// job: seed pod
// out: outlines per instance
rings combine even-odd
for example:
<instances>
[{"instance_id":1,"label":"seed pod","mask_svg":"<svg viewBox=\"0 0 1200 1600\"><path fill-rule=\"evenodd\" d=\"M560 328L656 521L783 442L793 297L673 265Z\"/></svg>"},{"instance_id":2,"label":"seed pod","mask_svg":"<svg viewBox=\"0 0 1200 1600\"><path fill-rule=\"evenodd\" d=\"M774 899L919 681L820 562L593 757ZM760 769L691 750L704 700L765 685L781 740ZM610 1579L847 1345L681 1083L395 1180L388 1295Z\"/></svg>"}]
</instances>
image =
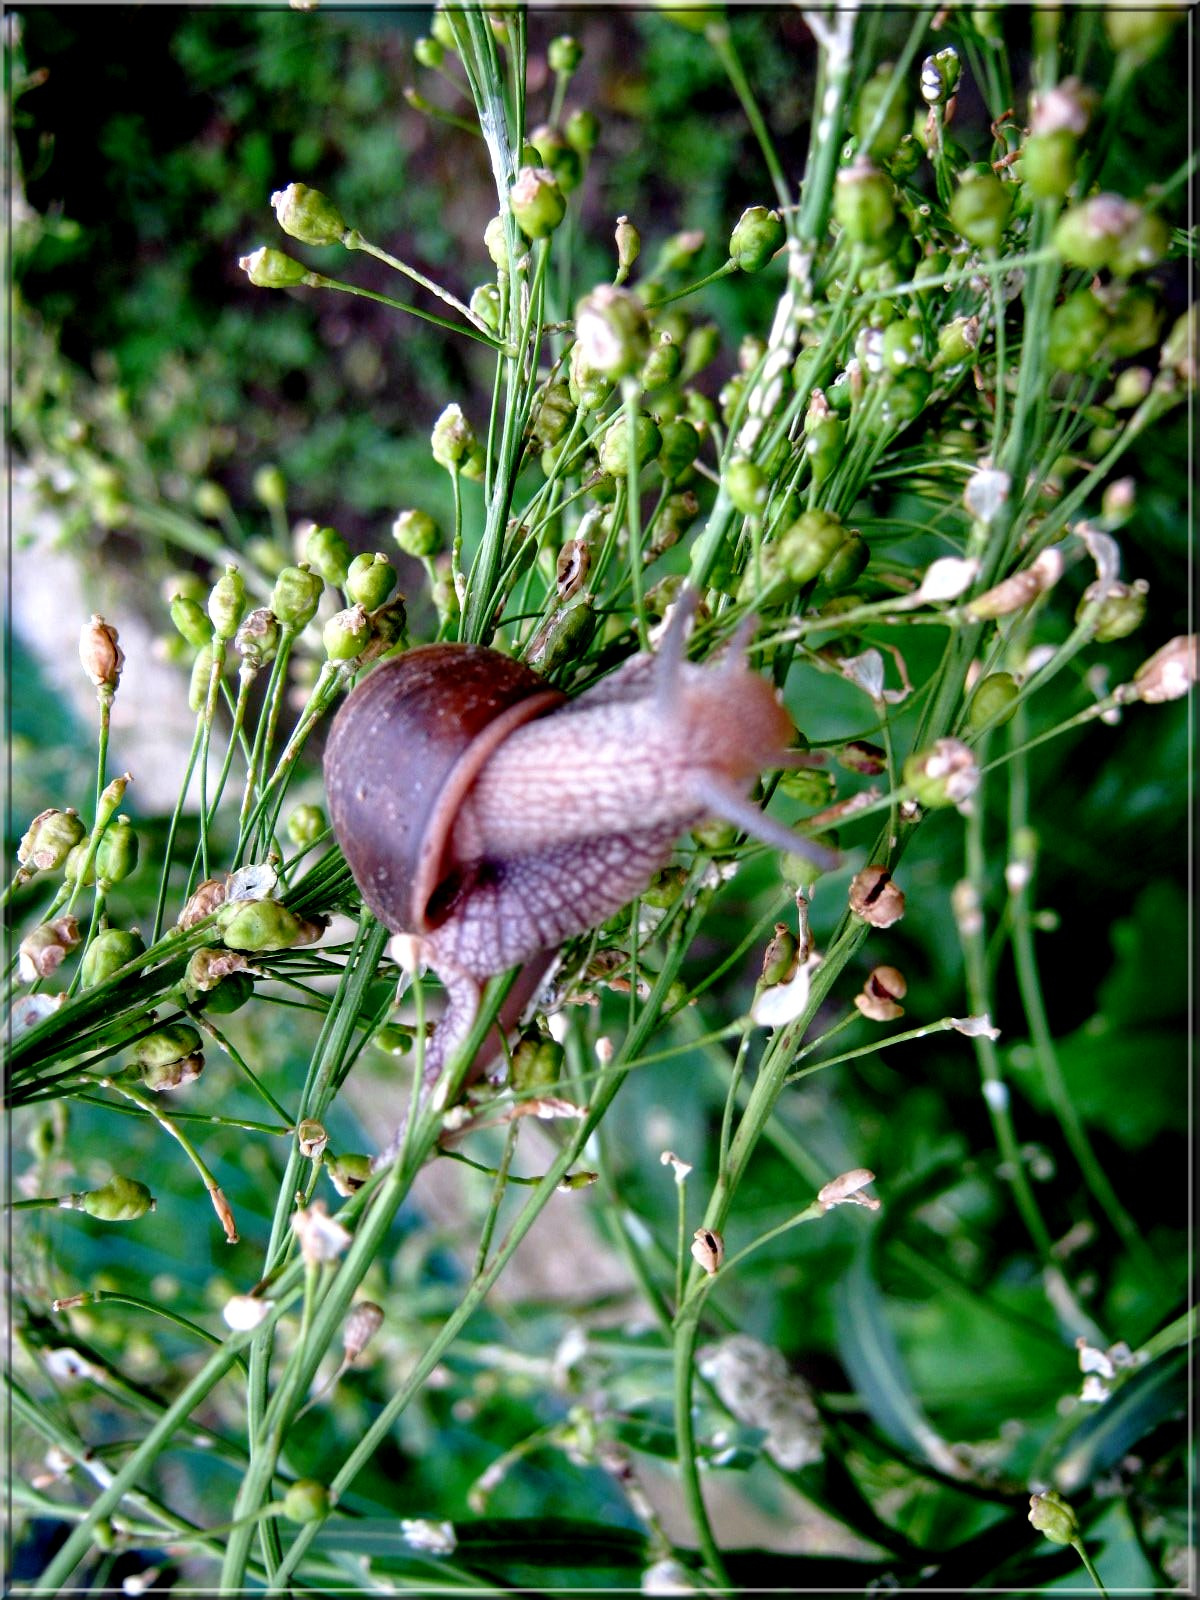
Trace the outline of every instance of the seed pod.
<instances>
[{"instance_id":1,"label":"seed pod","mask_svg":"<svg viewBox=\"0 0 1200 1600\"><path fill-rule=\"evenodd\" d=\"M304 628L315 614L323 591L322 580L303 563L297 566L287 566L279 573L272 591L270 609L281 624L292 632L297 632Z\"/></svg>"},{"instance_id":2,"label":"seed pod","mask_svg":"<svg viewBox=\"0 0 1200 1600\"><path fill-rule=\"evenodd\" d=\"M548 237L561 222L566 213L566 202L561 188L554 174L549 168L529 165L521 167L509 192L509 203L513 216L521 230L530 240Z\"/></svg>"},{"instance_id":3,"label":"seed pod","mask_svg":"<svg viewBox=\"0 0 1200 1600\"><path fill-rule=\"evenodd\" d=\"M536 1096L550 1089L558 1082L566 1054L560 1044L533 1028L523 1033L512 1052L510 1078L514 1091L520 1096Z\"/></svg>"},{"instance_id":4,"label":"seed pod","mask_svg":"<svg viewBox=\"0 0 1200 1600\"><path fill-rule=\"evenodd\" d=\"M1077 1544L1079 1537L1079 1523L1072 1507L1060 1494L1053 1490L1049 1490L1044 1493L1031 1495L1028 1521L1052 1542L1063 1545Z\"/></svg>"},{"instance_id":5,"label":"seed pod","mask_svg":"<svg viewBox=\"0 0 1200 1600\"><path fill-rule=\"evenodd\" d=\"M860 157L850 166L842 168L837 175L833 205L834 217L850 242L856 244L880 244L887 236L895 219L894 190L891 181L868 159Z\"/></svg>"},{"instance_id":6,"label":"seed pod","mask_svg":"<svg viewBox=\"0 0 1200 1600\"><path fill-rule=\"evenodd\" d=\"M22 939L18 948L18 974L20 981L30 983L50 976L58 969L66 955L79 944L78 924L74 916L64 915L34 928Z\"/></svg>"},{"instance_id":7,"label":"seed pod","mask_svg":"<svg viewBox=\"0 0 1200 1600\"><path fill-rule=\"evenodd\" d=\"M592 372L612 381L640 370L649 350L649 327L645 307L629 290L601 284L578 302L575 317L576 340L581 362Z\"/></svg>"},{"instance_id":8,"label":"seed pod","mask_svg":"<svg viewBox=\"0 0 1200 1600\"><path fill-rule=\"evenodd\" d=\"M710 1277L718 1272L724 1258L724 1242L722 1236L714 1230L701 1227L694 1234L691 1249L692 1256Z\"/></svg>"},{"instance_id":9,"label":"seed pod","mask_svg":"<svg viewBox=\"0 0 1200 1600\"><path fill-rule=\"evenodd\" d=\"M1198 679L1198 653L1197 636L1193 634L1172 639L1138 668L1134 676L1133 687L1136 692L1135 697L1148 704L1162 703L1183 697Z\"/></svg>"},{"instance_id":10,"label":"seed pod","mask_svg":"<svg viewBox=\"0 0 1200 1600\"><path fill-rule=\"evenodd\" d=\"M177 595L170 601L169 610L172 621L179 633L189 644L200 648L210 643L212 638L212 628L206 612L197 600L181 595Z\"/></svg>"},{"instance_id":11,"label":"seed pod","mask_svg":"<svg viewBox=\"0 0 1200 1600\"><path fill-rule=\"evenodd\" d=\"M119 646L117 629L106 623L102 617L94 614L81 631L79 649L81 663L89 679L101 694L111 694L117 688L125 658Z\"/></svg>"},{"instance_id":12,"label":"seed pod","mask_svg":"<svg viewBox=\"0 0 1200 1600\"><path fill-rule=\"evenodd\" d=\"M793 585L801 586L815 579L840 548L847 536L845 527L834 514L814 509L803 513L780 536L776 549L779 568Z\"/></svg>"},{"instance_id":13,"label":"seed pod","mask_svg":"<svg viewBox=\"0 0 1200 1600\"><path fill-rule=\"evenodd\" d=\"M849 904L851 912L873 926L883 928L891 926L904 915L905 897L884 866L872 865L862 869L851 882L849 893Z\"/></svg>"},{"instance_id":14,"label":"seed pod","mask_svg":"<svg viewBox=\"0 0 1200 1600\"><path fill-rule=\"evenodd\" d=\"M870 560L869 546L858 530L851 530L819 573L819 582L823 589L834 593L851 588L865 570Z\"/></svg>"},{"instance_id":15,"label":"seed pod","mask_svg":"<svg viewBox=\"0 0 1200 1600\"><path fill-rule=\"evenodd\" d=\"M291 1521L301 1524L320 1520L328 1515L331 1504L329 1492L325 1485L313 1479L301 1479L292 1483L287 1490L282 1503L284 1515Z\"/></svg>"},{"instance_id":16,"label":"seed pod","mask_svg":"<svg viewBox=\"0 0 1200 1600\"><path fill-rule=\"evenodd\" d=\"M1047 354L1052 365L1065 372L1083 371L1090 366L1105 340L1110 324L1109 313L1089 286L1076 291L1052 312L1049 327Z\"/></svg>"},{"instance_id":17,"label":"seed pod","mask_svg":"<svg viewBox=\"0 0 1200 1600\"><path fill-rule=\"evenodd\" d=\"M234 639L235 649L242 655L242 673L255 673L273 660L277 651L280 631L278 618L269 608L263 607L250 611L240 625Z\"/></svg>"},{"instance_id":18,"label":"seed pod","mask_svg":"<svg viewBox=\"0 0 1200 1600\"><path fill-rule=\"evenodd\" d=\"M431 435L431 449L434 460L449 471L453 472L462 468L476 442L476 436L460 405L452 403L445 407L435 423Z\"/></svg>"},{"instance_id":19,"label":"seed pod","mask_svg":"<svg viewBox=\"0 0 1200 1600\"><path fill-rule=\"evenodd\" d=\"M35 817L22 837L17 850L17 862L30 873L53 870L64 865L73 848L86 838L86 828L72 807L62 811L49 807Z\"/></svg>"},{"instance_id":20,"label":"seed pod","mask_svg":"<svg viewBox=\"0 0 1200 1600\"><path fill-rule=\"evenodd\" d=\"M279 250L268 247L261 247L255 251L238 259L238 265L248 276L252 284L258 287L277 288L295 287L303 283L310 277L308 269L303 264Z\"/></svg>"},{"instance_id":21,"label":"seed pod","mask_svg":"<svg viewBox=\"0 0 1200 1600\"><path fill-rule=\"evenodd\" d=\"M1117 581L1108 585L1095 620L1093 636L1098 643L1114 642L1134 632L1145 619L1149 584L1144 580L1138 580L1131 585ZM1081 621L1086 610L1101 592L1102 586L1097 582L1085 588L1075 615L1076 622Z\"/></svg>"},{"instance_id":22,"label":"seed pod","mask_svg":"<svg viewBox=\"0 0 1200 1600\"><path fill-rule=\"evenodd\" d=\"M245 583L235 565L229 565L222 576L213 587L208 602L208 611L215 638L224 641L232 640L246 608Z\"/></svg>"},{"instance_id":23,"label":"seed pod","mask_svg":"<svg viewBox=\"0 0 1200 1600\"><path fill-rule=\"evenodd\" d=\"M600 470L612 478L619 479L628 476L630 461L629 432L624 412L618 414L605 433L601 443L598 459ZM638 412L634 418L633 441L633 455L639 469L653 460L662 446L662 436L652 417L644 412Z\"/></svg>"},{"instance_id":24,"label":"seed pod","mask_svg":"<svg viewBox=\"0 0 1200 1600\"><path fill-rule=\"evenodd\" d=\"M641 248L641 240L639 230L623 215L617 219L614 235L617 250L618 264L617 284L622 283L639 256Z\"/></svg>"},{"instance_id":25,"label":"seed pod","mask_svg":"<svg viewBox=\"0 0 1200 1600\"><path fill-rule=\"evenodd\" d=\"M950 203L949 216L951 224L962 237L986 252L992 252L999 249L1007 224L1012 204L1012 187L1003 183L994 173L971 170L964 174Z\"/></svg>"},{"instance_id":26,"label":"seed pod","mask_svg":"<svg viewBox=\"0 0 1200 1600\"><path fill-rule=\"evenodd\" d=\"M1019 690L1016 681L1009 672L995 672L983 677L977 685L969 703L967 715L968 726L975 732L987 727L1001 726L1010 721L1015 712L1015 703Z\"/></svg>"},{"instance_id":27,"label":"seed pod","mask_svg":"<svg viewBox=\"0 0 1200 1600\"><path fill-rule=\"evenodd\" d=\"M355 1361L363 1352L383 1324L384 1314L381 1306L366 1300L356 1302L351 1308L343 1325L343 1358L348 1363Z\"/></svg>"},{"instance_id":28,"label":"seed pod","mask_svg":"<svg viewBox=\"0 0 1200 1600\"><path fill-rule=\"evenodd\" d=\"M319 1160L322 1156L328 1142L328 1134L323 1124L314 1119L304 1119L298 1124L296 1131L298 1148L301 1155L306 1159Z\"/></svg>"},{"instance_id":29,"label":"seed pod","mask_svg":"<svg viewBox=\"0 0 1200 1600\"><path fill-rule=\"evenodd\" d=\"M316 804L306 803L297 806L291 811L286 824L286 830L289 841L299 848L305 848L314 844L328 826L327 819L322 808Z\"/></svg>"},{"instance_id":30,"label":"seed pod","mask_svg":"<svg viewBox=\"0 0 1200 1600\"><path fill-rule=\"evenodd\" d=\"M587 157L595 147L598 140L600 128L599 121L593 112L587 108L575 109L568 117L564 125L564 134L569 144L582 156Z\"/></svg>"},{"instance_id":31,"label":"seed pod","mask_svg":"<svg viewBox=\"0 0 1200 1600\"><path fill-rule=\"evenodd\" d=\"M279 901L268 899L248 899L226 902L218 911L217 924L227 948L253 953L286 949L315 942L324 929L317 923L299 918Z\"/></svg>"},{"instance_id":32,"label":"seed pod","mask_svg":"<svg viewBox=\"0 0 1200 1600\"><path fill-rule=\"evenodd\" d=\"M324 194L301 183L293 183L271 195L271 202L279 226L290 237L310 245L329 245L343 242L348 229L338 209Z\"/></svg>"},{"instance_id":33,"label":"seed pod","mask_svg":"<svg viewBox=\"0 0 1200 1600\"><path fill-rule=\"evenodd\" d=\"M762 985L769 987L788 982L795 973L798 962L798 944L795 936L784 922L775 923L774 934L765 951L761 969L760 980Z\"/></svg>"},{"instance_id":34,"label":"seed pod","mask_svg":"<svg viewBox=\"0 0 1200 1600\"><path fill-rule=\"evenodd\" d=\"M754 273L766 266L783 244L786 236L785 226L778 212L758 205L745 209L731 233L729 244L729 256L743 272Z\"/></svg>"},{"instance_id":35,"label":"seed pod","mask_svg":"<svg viewBox=\"0 0 1200 1600\"><path fill-rule=\"evenodd\" d=\"M189 708L197 715L201 714L207 705L216 658L212 645L204 645L198 653L193 663L189 680L188 699Z\"/></svg>"},{"instance_id":36,"label":"seed pod","mask_svg":"<svg viewBox=\"0 0 1200 1600\"><path fill-rule=\"evenodd\" d=\"M444 47L437 39L430 36L421 36L414 43L413 49L414 59L421 65L432 71L441 67L444 61L446 52Z\"/></svg>"},{"instance_id":37,"label":"seed pod","mask_svg":"<svg viewBox=\"0 0 1200 1600\"><path fill-rule=\"evenodd\" d=\"M690 468L698 455L700 446L700 436L692 423L681 417L663 424L660 431L661 443L658 458L658 464L666 480L674 481Z\"/></svg>"},{"instance_id":38,"label":"seed pod","mask_svg":"<svg viewBox=\"0 0 1200 1600\"><path fill-rule=\"evenodd\" d=\"M125 1221L136 1220L155 1208L156 1203L149 1189L139 1181L115 1174L101 1188L72 1197L77 1204L74 1208L80 1209L99 1220L110 1221Z\"/></svg>"},{"instance_id":39,"label":"seed pod","mask_svg":"<svg viewBox=\"0 0 1200 1600\"><path fill-rule=\"evenodd\" d=\"M742 457L731 460L723 473L723 483L727 494L734 507L744 515L756 515L765 507L769 490L769 484L762 468L750 459Z\"/></svg>"},{"instance_id":40,"label":"seed pod","mask_svg":"<svg viewBox=\"0 0 1200 1600\"><path fill-rule=\"evenodd\" d=\"M95 871L98 878L110 884L124 881L136 868L138 857L138 838L128 817L122 815L109 825L99 841L95 856Z\"/></svg>"},{"instance_id":41,"label":"seed pod","mask_svg":"<svg viewBox=\"0 0 1200 1600\"><path fill-rule=\"evenodd\" d=\"M348 1197L364 1186L372 1174L370 1158L363 1154L353 1153L333 1158L325 1157L325 1169L336 1192L344 1197Z\"/></svg>"},{"instance_id":42,"label":"seed pod","mask_svg":"<svg viewBox=\"0 0 1200 1600\"><path fill-rule=\"evenodd\" d=\"M874 1021L888 1021L897 1019L904 1014L904 1009L898 1002L906 994L906 981L898 969L890 966L878 966L869 975L861 993L855 997L854 1004L861 1014Z\"/></svg>"},{"instance_id":43,"label":"seed pod","mask_svg":"<svg viewBox=\"0 0 1200 1600\"><path fill-rule=\"evenodd\" d=\"M583 160L579 151L567 141L560 129L544 124L533 130L530 136L531 154L535 156L539 168L550 172L563 196L567 195L577 188L583 176Z\"/></svg>"},{"instance_id":44,"label":"seed pod","mask_svg":"<svg viewBox=\"0 0 1200 1600\"><path fill-rule=\"evenodd\" d=\"M392 525L392 533L397 545L404 553L417 558L428 558L437 551L441 543L441 537L434 519L425 512L415 509L406 509L398 514Z\"/></svg>"},{"instance_id":45,"label":"seed pod","mask_svg":"<svg viewBox=\"0 0 1200 1600\"><path fill-rule=\"evenodd\" d=\"M894 155L910 123L910 103L906 84L896 84L895 68L889 63L883 63L863 86L859 93L853 116L853 130L862 153L876 163ZM878 112L886 100L888 108L869 146L865 141Z\"/></svg>"},{"instance_id":46,"label":"seed pod","mask_svg":"<svg viewBox=\"0 0 1200 1600\"><path fill-rule=\"evenodd\" d=\"M1022 147L1019 165L1019 174L1023 186L1037 199L1063 199L1074 183L1078 161L1078 141L1075 134L1065 129L1030 135Z\"/></svg>"},{"instance_id":47,"label":"seed pod","mask_svg":"<svg viewBox=\"0 0 1200 1600\"><path fill-rule=\"evenodd\" d=\"M327 583L339 587L344 585L351 559L350 547L344 537L333 527L318 527L314 525L310 529L304 541L303 553L305 561Z\"/></svg>"},{"instance_id":48,"label":"seed pod","mask_svg":"<svg viewBox=\"0 0 1200 1600\"><path fill-rule=\"evenodd\" d=\"M157 1066L169 1064L201 1049L201 1039L197 1030L188 1023L176 1023L159 1029L140 1040L132 1048L133 1059L141 1066Z\"/></svg>"},{"instance_id":49,"label":"seed pod","mask_svg":"<svg viewBox=\"0 0 1200 1600\"><path fill-rule=\"evenodd\" d=\"M102 931L91 940L82 958L80 982L83 989L90 989L101 985L144 952L146 947L143 938L137 930L110 928Z\"/></svg>"},{"instance_id":50,"label":"seed pod","mask_svg":"<svg viewBox=\"0 0 1200 1600\"><path fill-rule=\"evenodd\" d=\"M911 789L917 802L928 809L952 805L960 806L970 799L980 781L978 762L972 750L960 741L952 738L940 738L928 749L912 753L904 763L903 778L905 786Z\"/></svg>"},{"instance_id":51,"label":"seed pod","mask_svg":"<svg viewBox=\"0 0 1200 1600\"><path fill-rule=\"evenodd\" d=\"M640 380L643 389L647 391L657 390L673 382L679 374L682 364L682 353L669 334L664 332L658 335L641 369Z\"/></svg>"},{"instance_id":52,"label":"seed pod","mask_svg":"<svg viewBox=\"0 0 1200 1600\"><path fill-rule=\"evenodd\" d=\"M1152 266L1162 257L1169 243L1169 230L1161 218L1122 196L1110 192L1092 196L1067 210L1057 222L1052 241L1067 262L1094 272L1108 267L1121 277Z\"/></svg>"}]
</instances>

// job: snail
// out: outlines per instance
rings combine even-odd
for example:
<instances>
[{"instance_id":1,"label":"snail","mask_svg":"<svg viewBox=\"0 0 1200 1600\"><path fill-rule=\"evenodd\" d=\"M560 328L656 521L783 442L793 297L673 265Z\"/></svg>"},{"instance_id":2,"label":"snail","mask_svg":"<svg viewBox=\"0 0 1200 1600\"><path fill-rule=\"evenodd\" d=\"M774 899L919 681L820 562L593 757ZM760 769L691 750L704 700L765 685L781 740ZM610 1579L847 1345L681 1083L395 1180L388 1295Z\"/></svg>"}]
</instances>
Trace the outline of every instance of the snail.
<instances>
[{"instance_id":1,"label":"snail","mask_svg":"<svg viewBox=\"0 0 1200 1600\"><path fill-rule=\"evenodd\" d=\"M564 941L606 920L644 890L685 831L708 817L721 817L769 844L831 865L830 853L768 817L747 796L761 771L813 760L788 747L795 730L772 685L747 666L744 636L705 666L687 662L684 647L695 598L690 592L678 601L655 654L640 654L573 700L516 659L477 644L437 644L417 647L377 667L348 697L334 720L325 752L325 780L331 825L366 905L396 936L390 950L404 965L424 964L436 971L447 992L447 1006L425 1049L426 1083L431 1083L474 1024L483 981L516 966L523 967L498 1019L501 1029L513 1026Z\"/></svg>"}]
</instances>

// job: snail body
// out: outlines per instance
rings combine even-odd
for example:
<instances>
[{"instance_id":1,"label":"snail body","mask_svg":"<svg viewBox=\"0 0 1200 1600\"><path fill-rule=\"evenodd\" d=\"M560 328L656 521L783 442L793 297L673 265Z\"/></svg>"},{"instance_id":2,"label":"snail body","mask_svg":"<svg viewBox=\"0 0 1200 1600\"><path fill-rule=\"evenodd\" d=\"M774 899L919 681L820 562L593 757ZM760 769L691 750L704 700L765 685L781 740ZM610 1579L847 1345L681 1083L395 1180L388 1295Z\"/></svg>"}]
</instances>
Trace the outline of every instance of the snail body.
<instances>
[{"instance_id":1,"label":"snail body","mask_svg":"<svg viewBox=\"0 0 1200 1600\"><path fill-rule=\"evenodd\" d=\"M645 889L684 832L708 816L720 816L778 847L821 857L827 854L762 813L746 796L760 771L795 762L787 747L795 729L771 685L749 669L740 647L703 666L683 658L689 604L679 604L656 654L639 656L572 701L518 661L481 646L447 644L419 647L377 668L349 697L334 720L324 761L332 827L368 907L397 935L392 952L432 967L448 989L448 1007L426 1048L426 1074L431 1080L473 1024L481 984L493 975L526 963L516 1005L524 1005L563 941L607 919Z\"/></svg>"}]
</instances>

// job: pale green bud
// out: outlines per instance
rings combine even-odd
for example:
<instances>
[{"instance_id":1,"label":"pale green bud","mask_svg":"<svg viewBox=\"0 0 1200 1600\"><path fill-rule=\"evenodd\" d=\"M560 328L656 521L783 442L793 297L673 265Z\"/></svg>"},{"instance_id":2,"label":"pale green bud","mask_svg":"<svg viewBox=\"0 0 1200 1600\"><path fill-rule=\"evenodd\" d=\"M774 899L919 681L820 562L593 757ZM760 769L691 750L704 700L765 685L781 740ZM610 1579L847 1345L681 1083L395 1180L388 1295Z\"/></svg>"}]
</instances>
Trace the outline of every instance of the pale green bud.
<instances>
[{"instance_id":1,"label":"pale green bud","mask_svg":"<svg viewBox=\"0 0 1200 1600\"><path fill-rule=\"evenodd\" d=\"M280 228L292 238L309 245L328 245L341 243L348 228L335 205L324 194L301 183L293 182L270 197Z\"/></svg>"}]
</instances>

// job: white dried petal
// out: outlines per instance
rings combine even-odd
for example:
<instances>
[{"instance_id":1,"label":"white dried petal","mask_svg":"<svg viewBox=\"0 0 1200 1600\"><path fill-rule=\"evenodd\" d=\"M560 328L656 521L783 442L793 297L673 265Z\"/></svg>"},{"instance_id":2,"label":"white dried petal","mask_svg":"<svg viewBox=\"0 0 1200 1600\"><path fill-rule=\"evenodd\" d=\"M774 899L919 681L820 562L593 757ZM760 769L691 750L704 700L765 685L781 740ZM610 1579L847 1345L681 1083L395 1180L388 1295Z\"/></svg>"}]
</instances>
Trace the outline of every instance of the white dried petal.
<instances>
[{"instance_id":1,"label":"white dried petal","mask_svg":"<svg viewBox=\"0 0 1200 1600\"><path fill-rule=\"evenodd\" d=\"M457 1535L452 1521L434 1521L427 1519L400 1519L400 1531L410 1548L431 1554L446 1555L452 1554L457 1549Z\"/></svg>"},{"instance_id":2,"label":"white dried petal","mask_svg":"<svg viewBox=\"0 0 1200 1600\"><path fill-rule=\"evenodd\" d=\"M1120 571L1120 548L1115 539L1108 533L1081 522L1074 530L1087 549L1096 567L1097 576L1092 598L1102 597L1117 579Z\"/></svg>"},{"instance_id":3,"label":"white dried petal","mask_svg":"<svg viewBox=\"0 0 1200 1600\"><path fill-rule=\"evenodd\" d=\"M290 1225L299 1240L302 1255L307 1265L318 1265L335 1261L351 1242L352 1236L348 1230L328 1214L324 1201L317 1200L308 1209L299 1209L291 1216Z\"/></svg>"},{"instance_id":4,"label":"white dried petal","mask_svg":"<svg viewBox=\"0 0 1200 1600\"><path fill-rule=\"evenodd\" d=\"M1086 1377L1080 1392L1080 1402L1098 1404L1108 1400L1110 1392L1098 1375L1093 1374Z\"/></svg>"},{"instance_id":5,"label":"white dried petal","mask_svg":"<svg viewBox=\"0 0 1200 1600\"><path fill-rule=\"evenodd\" d=\"M984 1037L994 1040L1000 1038L1000 1030L992 1025L989 1014L984 1014L962 1018L950 1018L950 1024L952 1028L968 1037Z\"/></svg>"},{"instance_id":6,"label":"white dried petal","mask_svg":"<svg viewBox=\"0 0 1200 1600\"><path fill-rule=\"evenodd\" d=\"M1088 1344L1083 1337L1076 1340L1080 1370L1085 1374L1099 1374L1102 1378L1111 1379L1115 1374L1114 1363L1108 1354L1101 1350Z\"/></svg>"},{"instance_id":7,"label":"white dried petal","mask_svg":"<svg viewBox=\"0 0 1200 1600\"><path fill-rule=\"evenodd\" d=\"M994 468L981 467L974 472L968 480L964 490L964 502L967 509L976 520L988 527L994 522L1008 499L1011 487L1011 479L1009 474Z\"/></svg>"},{"instance_id":8,"label":"white dried petal","mask_svg":"<svg viewBox=\"0 0 1200 1600\"><path fill-rule=\"evenodd\" d=\"M925 572L921 584L913 598L914 602L926 603L955 599L967 590L977 573L979 564L977 560L955 557L943 557L932 562Z\"/></svg>"},{"instance_id":9,"label":"white dried petal","mask_svg":"<svg viewBox=\"0 0 1200 1600\"><path fill-rule=\"evenodd\" d=\"M278 884L278 875L274 867L265 862L247 865L230 874L226 880L226 900L232 901L266 899L273 897Z\"/></svg>"},{"instance_id":10,"label":"white dried petal","mask_svg":"<svg viewBox=\"0 0 1200 1600\"><path fill-rule=\"evenodd\" d=\"M683 1184L692 1170L692 1166L683 1160L670 1150L661 1152L660 1161L663 1166L670 1165L673 1170L675 1180L677 1184Z\"/></svg>"},{"instance_id":11,"label":"white dried petal","mask_svg":"<svg viewBox=\"0 0 1200 1600\"><path fill-rule=\"evenodd\" d=\"M232 1296L226 1303L222 1310L223 1319L232 1330L237 1332L253 1330L269 1316L274 1302L245 1294Z\"/></svg>"},{"instance_id":12,"label":"white dried petal","mask_svg":"<svg viewBox=\"0 0 1200 1600\"><path fill-rule=\"evenodd\" d=\"M759 1026L778 1028L786 1025L802 1014L808 1004L812 975L820 965L821 957L813 953L801 964L788 982L765 989L756 998L751 1009L751 1020Z\"/></svg>"},{"instance_id":13,"label":"white dried petal","mask_svg":"<svg viewBox=\"0 0 1200 1600\"><path fill-rule=\"evenodd\" d=\"M865 1207L872 1210L880 1210L881 1203L876 1197L864 1195L861 1191L874 1180L874 1173L864 1168L847 1171L823 1186L818 1193L817 1199L823 1210L827 1211L842 1204L851 1204Z\"/></svg>"},{"instance_id":14,"label":"white dried petal","mask_svg":"<svg viewBox=\"0 0 1200 1600\"><path fill-rule=\"evenodd\" d=\"M644 1595L658 1596L693 1595L699 1592L691 1582L685 1569L673 1559L665 1559L655 1563L643 1572L640 1587Z\"/></svg>"},{"instance_id":15,"label":"white dried petal","mask_svg":"<svg viewBox=\"0 0 1200 1600\"><path fill-rule=\"evenodd\" d=\"M798 1375L791 1373L781 1353L744 1334L737 1334L699 1352L700 1372L712 1383L723 1404L740 1423L766 1431L765 1450L784 1470L796 1470L820 1458L824 1451L819 1414L808 1385Z\"/></svg>"}]
</instances>

